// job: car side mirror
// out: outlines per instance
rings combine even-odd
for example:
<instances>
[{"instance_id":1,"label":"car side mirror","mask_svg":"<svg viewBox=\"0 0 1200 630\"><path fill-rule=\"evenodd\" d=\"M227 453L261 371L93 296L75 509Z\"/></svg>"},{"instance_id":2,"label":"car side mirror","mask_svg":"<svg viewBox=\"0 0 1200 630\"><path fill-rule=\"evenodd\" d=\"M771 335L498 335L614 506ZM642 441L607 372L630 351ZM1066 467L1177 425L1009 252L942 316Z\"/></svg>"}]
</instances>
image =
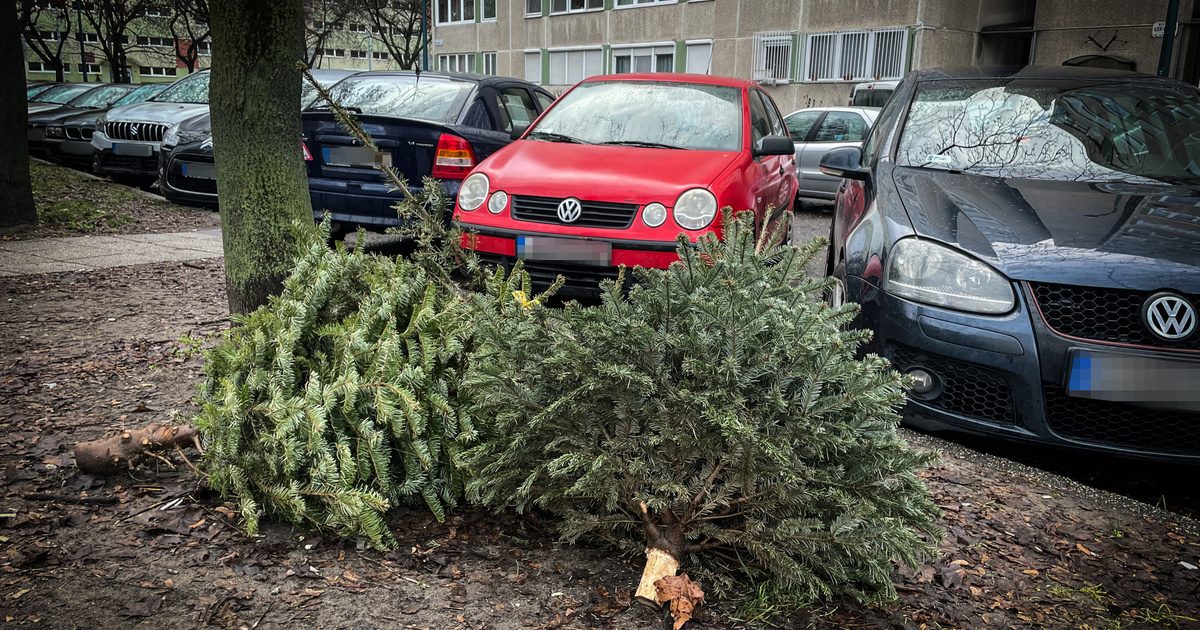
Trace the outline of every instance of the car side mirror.
<instances>
[{"instance_id":1,"label":"car side mirror","mask_svg":"<svg viewBox=\"0 0 1200 630\"><path fill-rule=\"evenodd\" d=\"M516 140L523 136L530 126L528 125L514 125L510 132L510 140Z\"/></svg>"},{"instance_id":2,"label":"car side mirror","mask_svg":"<svg viewBox=\"0 0 1200 630\"><path fill-rule=\"evenodd\" d=\"M822 158L819 165L819 169L822 173L834 177L867 181L870 177L870 169L863 166L861 162L862 154L860 147L844 147L829 151Z\"/></svg>"},{"instance_id":3,"label":"car side mirror","mask_svg":"<svg viewBox=\"0 0 1200 630\"><path fill-rule=\"evenodd\" d=\"M753 152L755 157L762 156L774 156L793 155L795 152L795 147L792 141L788 136L778 135L771 135L762 137Z\"/></svg>"}]
</instances>

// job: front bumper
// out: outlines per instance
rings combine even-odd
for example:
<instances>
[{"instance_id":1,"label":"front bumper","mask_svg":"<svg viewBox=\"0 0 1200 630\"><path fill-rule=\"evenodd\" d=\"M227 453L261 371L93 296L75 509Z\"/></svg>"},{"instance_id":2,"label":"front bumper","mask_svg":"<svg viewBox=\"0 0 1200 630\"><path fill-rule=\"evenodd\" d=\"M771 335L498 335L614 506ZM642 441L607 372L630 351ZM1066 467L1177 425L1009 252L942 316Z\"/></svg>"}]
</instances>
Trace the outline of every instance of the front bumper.
<instances>
[{"instance_id":1,"label":"front bumper","mask_svg":"<svg viewBox=\"0 0 1200 630\"><path fill-rule=\"evenodd\" d=\"M308 180L310 196L315 220L320 221L328 213L332 221L349 230L353 230L359 227L372 231L382 232L391 227L398 227L404 224L394 206L404 200L406 196L402 191L394 190L389 183L378 181L363 181L309 176ZM455 180L441 180L449 201L448 219L461 183ZM424 189L410 185L409 190L415 195L421 194Z\"/></svg>"},{"instance_id":2,"label":"front bumper","mask_svg":"<svg viewBox=\"0 0 1200 630\"><path fill-rule=\"evenodd\" d=\"M121 141L120 144L148 147L148 155L125 155L114 152L113 142L97 130L92 136L91 145L93 149L92 165L94 173L102 175L123 175L155 179L158 175L159 167L158 163L159 143Z\"/></svg>"},{"instance_id":3,"label":"front bumper","mask_svg":"<svg viewBox=\"0 0 1200 630\"><path fill-rule=\"evenodd\" d=\"M1064 338L1047 329L1024 290L1018 291L1018 304L1013 313L999 317L972 315L914 303L887 293L858 277L847 278L847 298L863 306L856 325L875 331L867 350L887 357L901 373L919 367L935 374L938 386L926 396L910 395L904 412L906 423L927 429L955 431L1143 459L1200 464L1200 414L1182 410L1071 397L1065 394L1067 363L1072 350L1134 353L1200 362L1197 355L1115 348L1111 345Z\"/></svg>"},{"instance_id":4,"label":"front bumper","mask_svg":"<svg viewBox=\"0 0 1200 630\"><path fill-rule=\"evenodd\" d=\"M186 176L182 167L183 162L213 164L212 155L190 154L185 153L175 154L164 151L159 154L159 191L168 201L189 205L208 207L218 206L216 179L190 177Z\"/></svg>"},{"instance_id":5,"label":"front bumper","mask_svg":"<svg viewBox=\"0 0 1200 630\"><path fill-rule=\"evenodd\" d=\"M675 241L635 241L631 240L582 238L578 240L607 241L612 245L611 265L595 265L566 261L526 260L522 264L536 289L543 290L555 282L558 276L563 275L565 282L557 293L564 296L593 298L599 295L601 281L618 279L621 267L665 268L678 259ZM548 236L556 238L571 238L558 234L541 234L526 230L519 231L459 223L464 232L462 246L475 251L484 264L501 266L510 271L518 259L516 243L519 236ZM626 272L624 279L625 286L633 282L632 274Z\"/></svg>"},{"instance_id":6,"label":"front bumper","mask_svg":"<svg viewBox=\"0 0 1200 630\"><path fill-rule=\"evenodd\" d=\"M67 139L56 142L48 143L48 150L51 159L57 162L74 164L91 165L93 160L93 149L90 140L80 140Z\"/></svg>"}]
</instances>

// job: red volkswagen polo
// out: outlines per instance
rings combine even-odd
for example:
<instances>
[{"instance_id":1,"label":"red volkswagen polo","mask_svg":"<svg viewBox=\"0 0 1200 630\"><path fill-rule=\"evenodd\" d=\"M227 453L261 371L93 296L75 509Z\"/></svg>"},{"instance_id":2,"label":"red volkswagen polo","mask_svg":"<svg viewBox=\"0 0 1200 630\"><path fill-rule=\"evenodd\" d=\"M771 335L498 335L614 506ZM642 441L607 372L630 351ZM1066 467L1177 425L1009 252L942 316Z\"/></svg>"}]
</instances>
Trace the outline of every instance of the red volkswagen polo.
<instances>
[{"instance_id":1,"label":"red volkswagen polo","mask_svg":"<svg viewBox=\"0 0 1200 630\"><path fill-rule=\"evenodd\" d=\"M666 267L677 258L675 240L681 232L693 241L704 233L720 230L718 216L722 208L754 211L761 230L789 211L797 190L794 147L773 100L753 82L711 76L655 73L615 75L586 79L562 96L519 139L486 159L465 179L456 199L455 219L472 235L464 237L464 245L477 251L485 261L507 266L520 257L537 285L549 284L560 273L568 279L563 291L572 294L593 292L602 279L616 277L618 266Z\"/></svg>"}]
</instances>

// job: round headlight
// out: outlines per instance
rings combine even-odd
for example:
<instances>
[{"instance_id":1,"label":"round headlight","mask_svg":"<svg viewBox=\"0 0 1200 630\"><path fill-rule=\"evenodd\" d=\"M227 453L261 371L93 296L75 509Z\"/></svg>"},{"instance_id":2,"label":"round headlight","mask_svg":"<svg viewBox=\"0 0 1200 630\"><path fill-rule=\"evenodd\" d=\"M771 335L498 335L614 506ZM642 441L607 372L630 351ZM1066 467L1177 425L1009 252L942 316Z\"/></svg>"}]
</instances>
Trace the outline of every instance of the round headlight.
<instances>
[{"instance_id":1,"label":"round headlight","mask_svg":"<svg viewBox=\"0 0 1200 630\"><path fill-rule=\"evenodd\" d=\"M680 195L674 206L674 217L677 224L688 230L699 230L709 225L717 214L717 203L714 195L706 189L695 188L687 191Z\"/></svg>"},{"instance_id":2,"label":"round headlight","mask_svg":"<svg viewBox=\"0 0 1200 630\"><path fill-rule=\"evenodd\" d=\"M161 143L162 147L167 148L171 148L175 146L179 143L179 135L175 126L170 126L164 134Z\"/></svg>"},{"instance_id":3,"label":"round headlight","mask_svg":"<svg viewBox=\"0 0 1200 630\"><path fill-rule=\"evenodd\" d=\"M667 217L667 211L664 205L660 203L652 203L645 206L642 212L642 219L645 225L652 228L661 226L665 221Z\"/></svg>"},{"instance_id":4,"label":"round headlight","mask_svg":"<svg viewBox=\"0 0 1200 630\"><path fill-rule=\"evenodd\" d=\"M502 191L496 191L491 197L488 202L488 211L494 214L499 214L508 206L508 194Z\"/></svg>"},{"instance_id":5,"label":"round headlight","mask_svg":"<svg viewBox=\"0 0 1200 630\"><path fill-rule=\"evenodd\" d=\"M482 173L474 173L468 177L463 183L458 194L458 203L460 208L464 211L468 212L473 211L482 206L488 194L490 183L488 177Z\"/></svg>"}]
</instances>

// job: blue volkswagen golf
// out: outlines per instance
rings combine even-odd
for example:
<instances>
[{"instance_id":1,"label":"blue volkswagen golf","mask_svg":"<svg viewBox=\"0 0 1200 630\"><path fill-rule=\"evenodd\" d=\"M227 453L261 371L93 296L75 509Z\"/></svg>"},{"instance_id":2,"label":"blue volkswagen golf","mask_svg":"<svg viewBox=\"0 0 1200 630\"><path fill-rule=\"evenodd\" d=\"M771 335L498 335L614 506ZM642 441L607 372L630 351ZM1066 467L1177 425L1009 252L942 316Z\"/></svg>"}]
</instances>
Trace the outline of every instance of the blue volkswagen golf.
<instances>
[{"instance_id":1,"label":"blue volkswagen golf","mask_svg":"<svg viewBox=\"0 0 1200 630\"><path fill-rule=\"evenodd\" d=\"M1140 74L1077 68L974 69L914 71L897 89L861 147L832 150L822 161L823 172L845 178L837 197L827 272L838 280L828 301L861 303L858 324L876 332L870 350L889 358L897 369L912 376L906 422L927 429L952 430L1151 459L1200 463L1200 95L1195 86Z\"/></svg>"}]
</instances>

